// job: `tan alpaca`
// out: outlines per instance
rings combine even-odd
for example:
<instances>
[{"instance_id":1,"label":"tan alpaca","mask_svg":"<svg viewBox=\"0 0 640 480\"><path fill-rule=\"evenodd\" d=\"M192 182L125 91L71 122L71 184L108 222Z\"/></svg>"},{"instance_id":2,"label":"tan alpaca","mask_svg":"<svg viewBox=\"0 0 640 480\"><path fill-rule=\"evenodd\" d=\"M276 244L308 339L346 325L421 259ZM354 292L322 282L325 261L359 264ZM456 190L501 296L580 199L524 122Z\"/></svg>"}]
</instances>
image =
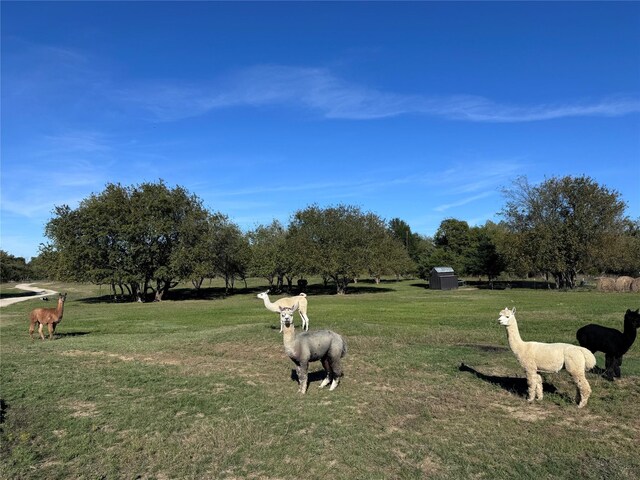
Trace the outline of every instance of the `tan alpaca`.
<instances>
[{"instance_id":1,"label":"tan alpaca","mask_svg":"<svg viewBox=\"0 0 640 480\"><path fill-rule=\"evenodd\" d=\"M284 297L272 303L269 298L268 290L257 295L257 297L263 300L266 308L273 312L280 313L280 307L288 308L292 308L297 305L298 311L302 321L302 328L307 331L309 327L309 319L307 315L307 308L308 302L305 293L301 293L297 296L291 297ZM280 332L282 332L282 322L281 324Z\"/></svg>"},{"instance_id":2,"label":"tan alpaca","mask_svg":"<svg viewBox=\"0 0 640 480\"><path fill-rule=\"evenodd\" d=\"M37 308L31 311L30 316L30 324L29 333L32 340L33 340L33 333L35 329L35 325L39 324L38 332L42 340L44 340L43 327L46 323L49 333L49 339L52 340L57 324L59 324L63 318L64 304L67 294L59 294L57 306L56 308Z\"/></svg>"},{"instance_id":3,"label":"tan alpaca","mask_svg":"<svg viewBox=\"0 0 640 480\"><path fill-rule=\"evenodd\" d=\"M577 386L577 395L578 407L581 408L585 406L591 393L591 389L584 372L596 366L596 358L590 351L585 348L565 343L555 343L525 342L521 339L515 316L515 307L512 311L506 308L500 312L499 323L506 327L509 344L518 361L525 371L528 385L528 401L539 400L543 399L543 387L542 378L537 372L554 373L559 371L563 368L570 374Z\"/></svg>"}]
</instances>

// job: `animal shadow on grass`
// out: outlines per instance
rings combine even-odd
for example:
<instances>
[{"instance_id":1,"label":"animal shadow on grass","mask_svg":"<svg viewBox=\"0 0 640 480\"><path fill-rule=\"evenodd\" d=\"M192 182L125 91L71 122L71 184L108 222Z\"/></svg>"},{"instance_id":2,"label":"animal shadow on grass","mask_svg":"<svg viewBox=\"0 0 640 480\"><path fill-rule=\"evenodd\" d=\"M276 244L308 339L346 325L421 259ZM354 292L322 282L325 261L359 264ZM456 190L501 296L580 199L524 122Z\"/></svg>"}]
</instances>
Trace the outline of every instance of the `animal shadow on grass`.
<instances>
[{"instance_id":1,"label":"animal shadow on grass","mask_svg":"<svg viewBox=\"0 0 640 480\"><path fill-rule=\"evenodd\" d=\"M520 396L527 397L528 393L528 387L526 378L510 377L504 377L484 374L462 362L459 368L460 371L469 372L482 380L499 386L505 390L511 392L518 394ZM557 391L555 386L546 382L543 382L543 393L556 393Z\"/></svg>"},{"instance_id":2,"label":"animal shadow on grass","mask_svg":"<svg viewBox=\"0 0 640 480\"><path fill-rule=\"evenodd\" d=\"M323 370L317 370L319 371L309 372L308 375L308 383L310 384L313 382L322 381L325 377L327 373ZM295 369L291 369L291 380L294 381L299 382L299 378Z\"/></svg>"},{"instance_id":3,"label":"animal shadow on grass","mask_svg":"<svg viewBox=\"0 0 640 480\"><path fill-rule=\"evenodd\" d=\"M0 399L0 431L1 433L2 429L1 425L4 424L7 410L8 410L8 406L4 399Z\"/></svg>"},{"instance_id":4,"label":"animal shadow on grass","mask_svg":"<svg viewBox=\"0 0 640 480\"><path fill-rule=\"evenodd\" d=\"M54 334L54 338L58 337L61 338L68 337L72 337L88 335L91 333L89 332L79 331L81 332L72 332L56 333Z\"/></svg>"}]
</instances>

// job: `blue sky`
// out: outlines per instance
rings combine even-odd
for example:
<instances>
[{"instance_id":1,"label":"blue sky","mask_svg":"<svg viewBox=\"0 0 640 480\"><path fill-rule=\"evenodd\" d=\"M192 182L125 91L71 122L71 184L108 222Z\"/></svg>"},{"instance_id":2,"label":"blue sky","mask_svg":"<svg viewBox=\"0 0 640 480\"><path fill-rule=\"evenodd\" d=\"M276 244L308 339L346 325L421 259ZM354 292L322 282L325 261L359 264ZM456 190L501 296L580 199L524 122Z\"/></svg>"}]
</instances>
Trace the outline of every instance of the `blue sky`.
<instances>
[{"instance_id":1,"label":"blue sky","mask_svg":"<svg viewBox=\"0 0 640 480\"><path fill-rule=\"evenodd\" d=\"M33 257L44 239L44 227L55 205L76 205L111 182L131 185L164 179L169 186L181 185L200 197L208 209L225 213L245 230L278 219L286 224L292 213L309 205L353 204L387 219L398 217L408 222L414 232L433 236L443 218L456 218L477 225L499 218L505 190L521 174L534 184L552 176L586 175L621 194L631 218L640 218L640 2L509 2L309 3L235 2L1 2L1 248L16 256Z\"/></svg>"}]
</instances>

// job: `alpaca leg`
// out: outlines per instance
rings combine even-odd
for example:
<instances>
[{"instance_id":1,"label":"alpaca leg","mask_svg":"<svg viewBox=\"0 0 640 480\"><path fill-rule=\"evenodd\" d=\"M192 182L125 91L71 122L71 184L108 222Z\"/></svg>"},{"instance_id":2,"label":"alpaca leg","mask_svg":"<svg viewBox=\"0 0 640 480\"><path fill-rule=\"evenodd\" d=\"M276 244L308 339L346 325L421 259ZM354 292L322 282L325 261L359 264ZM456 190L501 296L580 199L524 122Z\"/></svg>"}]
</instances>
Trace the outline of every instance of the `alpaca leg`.
<instances>
[{"instance_id":1,"label":"alpaca leg","mask_svg":"<svg viewBox=\"0 0 640 480\"><path fill-rule=\"evenodd\" d=\"M591 388L585 376L586 364L584 355L579 351L575 349L566 351L565 356L565 360L564 367L574 380L577 388L577 392L576 399L578 403L578 407L581 408L585 406L591 393Z\"/></svg>"},{"instance_id":2,"label":"alpaca leg","mask_svg":"<svg viewBox=\"0 0 640 480\"><path fill-rule=\"evenodd\" d=\"M326 376L325 377L319 386L319 388L322 388L329 384L331 380L331 372L330 365L328 359L324 358L323 360L322 358L322 364L325 371Z\"/></svg>"},{"instance_id":3,"label":"alpaca leg","mask_svg":"<svg viewBox=\"0 0 640 480\"><path fill-rule=\"evenodd\" d=\"M35 332L35 323L31 323L29 329L29 333L31 340L34 340L33 335L34 330Z\"/></svg>"},{"instance_id":4,"label":"alpaca leg","mask_svg":"<svg viewBox=\"0 0 640 480\"><path fill-rule=\"evenodd\" d=\"M584 374L581 376L574 377L577 387L577 394L578 408L583 408L587 403L591 393L591 388Z\"/></svg>"},{"instance_id":5,"label":"alpaca leg","mask_svg":"<svg viewBox=\"0 0 640 480\"><path fill-rule=\"evenodd\" d=\"M338 386L341 376L343 375L340 358L330 361L330 370L332 373L332 382L330 387L330 391L334 390Z\"/></svg>"},{"instance_id":6,"label":"alpaca leg","mask_svg":"<svg viewBox=\"0 0 640 480\"><path fill-rule=\"evenodd\" d=\"M527 401L533 402L536 396L537 382L537 377L539 376L535 371L531 373L527 372L528 395Z\"/></svg>"},{"instance_id":7,"label":"alpaca leg","mask_svg":"<svg viewBox=\"0 0 640 480\"><path fill-rule=\"evenodd\" d=\"M53 339L53 335L55 327L53 324L50 323L48 324L49 340L51 340Z\"/></svg>"},{"instance_id":8,"label":"alpaca leg","mask_svg":"<svg viewBox=\"0 0 640 480\"><path fill-rule=\"evenodd\" d=\"M42 340L45 340L43 332L43 327L44 325L42 323L39 325L38 332Z\"/></svg>"},{"instance_id":9,"label":"alpaca leg","mask_svg":"<svg viewBox=\"0 0 640 480\"><path fill-rule=\"evenodd\" d=\"M308 383L308 363L301 363L298 369L299 388L298 393L305 394L307 389Z\"/></svg>"},{"instance_id":10,"label":"alpaca leg","mask_svg":"<svg viewBox=\"0 0 640 480\"><path fill-rule=\"evenodd\" d=\"M605 359L605 372L603 373L603 377L609 380L613 380L614 371L615 359L611 354L606 354Z\"/></svg>"},{"instance_id":11,"label":"alpaca leg","mask_svg":"<svg viewBox=\"0 0 640 480\"><path fill-rule=\"evenodd\" d=\"M537 383L536 381L535 397L538 401L543 399L543 378L538 374L536 377Z\"/></svg>"},{"instance_id":12,"label":"alpaca leg","mask_svg":"<svg viewBox=\"0 0 640 480\"><path fill-rule=\"evenodd\" d=\"M302 321L302 326L303 330L308 331L309 321L308 317L304 313L300 312L300 316Z\"/></svg>"},{"instance_id":13,"label":"alpaca leg","mask_svg":"<svg viewBox=\"0 0 640 480\"><path fill-rule=\"evenodd\" d=\"M615 377L620 378L621 376L621 369L620 369L622 362L622 356L619 357L618 357L614 360L614 364L613 373Z\"/></svg>"}]
</instances>

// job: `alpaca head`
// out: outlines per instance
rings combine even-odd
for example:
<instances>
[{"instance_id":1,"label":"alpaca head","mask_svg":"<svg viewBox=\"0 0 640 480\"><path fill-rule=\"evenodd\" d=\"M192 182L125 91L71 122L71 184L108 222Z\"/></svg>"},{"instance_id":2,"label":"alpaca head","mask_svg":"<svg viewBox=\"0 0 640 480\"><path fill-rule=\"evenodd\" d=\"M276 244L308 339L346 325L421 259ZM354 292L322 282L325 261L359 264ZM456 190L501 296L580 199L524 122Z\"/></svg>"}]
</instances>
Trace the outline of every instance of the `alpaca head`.
<instances>
[{"instance_id":1,"label":"alpaca head","mask_svg":"<svg viewBox=\"0 0 640 480\"><path fill-rule=\"evenodd\" d=\"M264 299L268 299L268 296L269 290L266 291L261 293L260 292L257 296L257 298Z\"/></svg>"},{"instance_id":2,"label":"alpaca head","mask_svg":"<svg viewBox=\"0 0 640 480\"><path fill-rule=\"evenodd\" d=\"M632 309L628 309L625 314L625 316L624 321L626 325L629 321L634 328L638 329L640 326L640 308L635 311L630 310Z\"/></svg>"},{"instance_id":3,"label":"alpaca head","mask_svg":"<svg viewBox=\"0 0 640 480\"><path fill-rule=\"evenodd\" d=\"M293 327L293 313L297 308L297 303L293 308L287 307L279 307L280 313L280 322L283 327L288 328Z\"/></svg>"},{"instance_id":4,"label":"alpaca head","mask_svg":"<svg viewBox=\"0 0 640 480\"><path fill-rule=\"evenodd\" d=\"M500 312L499 323L504 326L512 325L515 320L515 313L516 311L515 307L512 309L506 308L501 311Z\"/></svg>"}]
</instances>

